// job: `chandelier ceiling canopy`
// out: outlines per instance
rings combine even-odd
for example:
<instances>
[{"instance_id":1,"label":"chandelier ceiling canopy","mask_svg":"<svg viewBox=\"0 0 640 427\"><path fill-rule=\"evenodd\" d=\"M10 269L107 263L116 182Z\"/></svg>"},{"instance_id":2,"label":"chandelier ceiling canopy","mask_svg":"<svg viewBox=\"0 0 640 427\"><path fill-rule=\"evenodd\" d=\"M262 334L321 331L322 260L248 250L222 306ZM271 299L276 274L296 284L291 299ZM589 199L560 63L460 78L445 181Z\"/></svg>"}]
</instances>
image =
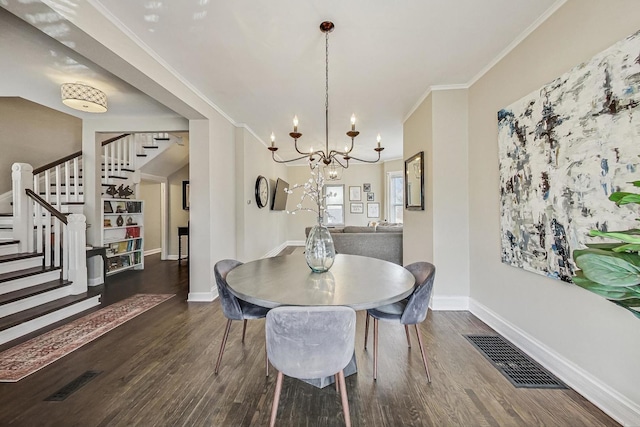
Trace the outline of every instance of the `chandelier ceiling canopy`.
<instances>
[{"instance_id":1,"label":"chandelier ceiling canopy","mask_svg":"<svg viewBox=\"0 0 640 427\"><path fill-rule=\"evenodd\" d=\"M377 154L377 158L370 160L363 159L352 156L351 153L354 147L354 140L359 134L355 127L356 119L355 114L351 116L351 128L346 134L350 139L350 143L344 146L344 151L333 149L329 150L329 126L328 122L329 112L329 79L328 74L329 70L328 47L328 43L329 33L333 31L336 26L331 22L325 21L320 24L320 29L325 35L325 144L324 149L313 150L313 147L307 152L302 151L298 145L298 140L302 137L302 133L298 132L298 117L294 115L293 122L293 131L288 134L294 141L294 147L299 156L291 159L283 160L276 158L275 154L278 149L275 142L275 136L272 131L270 138L271 144L268 148L272 153L272 158L275 162L282 163L287 163L307 158L310 165L314 169L319 163L325 166L325 179L332 180L340 179L342 170L348 168L350 160L354 160L367 163L377 163L380 159L380 152L385 149L381 145L381 138L379 133L377 137L377 145L374 149Z\"/></svg>"}]
</instances>

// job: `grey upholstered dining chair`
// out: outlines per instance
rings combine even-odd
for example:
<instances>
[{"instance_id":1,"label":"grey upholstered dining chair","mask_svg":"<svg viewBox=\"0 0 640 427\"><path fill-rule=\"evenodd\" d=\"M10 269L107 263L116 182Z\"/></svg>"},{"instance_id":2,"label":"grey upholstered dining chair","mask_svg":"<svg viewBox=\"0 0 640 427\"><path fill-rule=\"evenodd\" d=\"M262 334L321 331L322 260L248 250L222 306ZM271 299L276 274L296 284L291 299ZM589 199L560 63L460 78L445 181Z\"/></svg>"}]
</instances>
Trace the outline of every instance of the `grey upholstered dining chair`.
<instances>
[{"instance_id":1,"label":"grey upholstered dining chair","mask_svg":"<svg viewBox=\"0 0 640 427\"><path fill-rule=\"evenodd\" d=\"M377 377L378 328L378 320L394 322L404 325L409 349L411 344L408 326L413 324L418 338L422 358L428 381L431 382L426 356L421 335L417 325L425 320L433 288L435 273L435 266L427 262L417 262L404 267L414 275L415 279L415 287L413 293L407 298L395 303L367 310L365 329L365 337L364 348L367 349L367 344L369 321L369 316L374 317L374 368L373 375L375 381Z\"/></svg>"},{"instance_id":2,"label":"grey upholstered dining chair","mask_svg":"<svg viewBox=\"0 0 640 427\"><path fill-rule=\"evenodd\" d=\"M228 319L215 368L214 373L218 374L219 368L230 329L232 320L243 320L242 344L244 342L246 330L247 320L252 319L257 319L266 317L269 309L252 304L238 299L229 291L226 279L228 273L234 268L242 264L242 262L230 259L226 259L216 263L214 267L214 272L218 290L219 298L224 316ZM268 361L265 354L266 376L268 376Z\"/></svg>"},{"instance_id":3,"label":"grey upholstered dining chair","mask_svg":"<svg viewBox=\"0 0 640 427\"><path fill-rule=\"evenodd\" d=\"M278 371L270 421L270 425L274 427L282 385L283 375L301 379L322 378L335 375L340 391L346 426L350 426L349 408L343 369L348 365L354 353L356 315L354 310L348 307L336 306L309 306L299 307L287 306L274 308L268 313L266 323L267 354L271 363Z\"/></svg>"}]
</instances>

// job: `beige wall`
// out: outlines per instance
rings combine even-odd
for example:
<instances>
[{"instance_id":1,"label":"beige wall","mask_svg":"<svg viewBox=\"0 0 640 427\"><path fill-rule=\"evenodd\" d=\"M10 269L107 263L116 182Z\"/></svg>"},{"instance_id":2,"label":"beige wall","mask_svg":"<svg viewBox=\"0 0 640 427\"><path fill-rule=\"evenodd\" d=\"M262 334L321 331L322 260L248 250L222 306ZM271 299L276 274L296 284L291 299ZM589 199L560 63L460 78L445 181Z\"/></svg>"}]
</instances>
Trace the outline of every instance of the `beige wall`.
<instances>
[{"instance_id":1,"label":"beige wall","mask_svg":"<svg viewBox=\"0 0 640 427\"><path fill-rule=\"evenodd\" d=\"M161 186L159 182L141 181L138 188L139 192L139 198L144 201L144 225L143 229L144 245L145 252L161 249Z\"/></svg>"},{"instance_id":2,"label":"beige wall","mask_svg":"<svg viewBox=\"0 0 640 427\"><path fill-rule=\"evenodd\" d=\"M172 259L176 259L178 255L178 242L177 229L181 226L187 226L189 221L189 211L182 209L182 183L189 180L189 164L168 177L168 199L169 211L168 220L169 224L168 231L169 235L168 242L167 256ZM182 255L188 254L188 251L186 238L183 237L182 248ZM144 249L150 249L146 244Z\"/></svg>"},{"instance_id":3,"label":"beige wall","mask_svg":"<svg viewBox=\"0 0 640 427\"><path fill-rule=\"evenodd\" d=\"M77 118L18 97L0 97L0 149L3 153L0 157L0 194L11 191L11 165L16 162L28 163L37 168L80 150L82 143L82 121Z\"/></svg>"},{"instance_id":4,"label":"beige wall","mask_svg":"<svg viewBox=\"0 0 640 427\"><path fill-rule=\"evenodd\" d=\"M433 148L432 93L424 101L405 122L403 128L404 141L403 150L405 160L419 152L424 151L425 180L424 178L425 210L404 210L403 252L403 264L407 264L418 261L433 261Z\"/></svg>"},{"instance_id":5,"label":"beige wall","mask_svg":"<svg viewBox=\"0 0 640 427\"><path fill-rule=\"evenodd\" d=\"M640 421L640 370L636 368L640 359L640 320L606 300L581 288L502 264L500 251L498 150L496 112L639 29L640 2L633 0L606 1L596 0L570 0L469 89L469 194L471 297L500 319L527 335L545 349L565 359L567 364L560 374L565 375L576 370L595 381L601 393L585 396L597 402L606 402L611 407L636 405L636 419L627 418L628 425L638 425ZM592 380L584 381L593 390Z\"/></svg>"},{"instance_id":6,"label":"beige wall","mask_svg":"<svg viewBox=\"0 0 640 427\"><path fill-rule=\"evenodd\" d=\"M243 128L236 128L236 174L235 178L236 198L236 233L237 259L244 262L263 257L286 243L287 215L285 211L271 211L270 209L275 184L278 177L287 181L287 167L272 160L270 151L248 131ZM266 177L269 182L270 194L267 206L259 209L255 200L255 188L256 180L259 175Z\"/></svg>"}]
</instances>

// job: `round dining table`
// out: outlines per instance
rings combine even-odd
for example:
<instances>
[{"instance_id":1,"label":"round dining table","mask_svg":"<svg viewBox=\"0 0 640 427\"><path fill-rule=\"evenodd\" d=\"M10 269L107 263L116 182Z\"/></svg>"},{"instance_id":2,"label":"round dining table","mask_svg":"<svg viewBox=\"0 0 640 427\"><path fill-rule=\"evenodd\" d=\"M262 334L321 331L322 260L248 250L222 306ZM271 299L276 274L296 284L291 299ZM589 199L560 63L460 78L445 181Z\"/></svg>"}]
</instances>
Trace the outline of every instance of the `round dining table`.
<instances>
[{"instance_id":1,"label":"round dining table","mask_svg":"<svg viewBox=\"0 0 640 427\"><path fill-rule=\"evenodd\" d=\"M324 273L315 273L307 266L304 255L295 254L255 260L238 266L229 272L226 279L230 292L240 299L263 307L272 308L283 305L308 306L347 306L357 310L370 309L402 300L413 292L415 281L414 276L402 266L386 261L373 258L353 255L337 254L333 265L329 271ZM334 382L334 376L324 378L308 379L303 381L320 388L330 385ZM357 372L355 353L344 371L344 375L348 376Z\"/></svg>"},{"instance_id":2,"label":"round dining table","mask_svg":"<svg viewBox=\"0 0 640 427\"><path fill-rule=\"evenodd\" d=\"M295 254L256 260L240 265L229 272L226 279L231 292L240 299L263 307L272 308L282 305L309 306L348 306L356 310L370 309L402 300L411 294L414 288L415 278L410 272L401 266L384 260L354 255L337 254L333 265L329 271L324 273L315 273L307 266L304 255Z\"/></svg>"}]
</instances>

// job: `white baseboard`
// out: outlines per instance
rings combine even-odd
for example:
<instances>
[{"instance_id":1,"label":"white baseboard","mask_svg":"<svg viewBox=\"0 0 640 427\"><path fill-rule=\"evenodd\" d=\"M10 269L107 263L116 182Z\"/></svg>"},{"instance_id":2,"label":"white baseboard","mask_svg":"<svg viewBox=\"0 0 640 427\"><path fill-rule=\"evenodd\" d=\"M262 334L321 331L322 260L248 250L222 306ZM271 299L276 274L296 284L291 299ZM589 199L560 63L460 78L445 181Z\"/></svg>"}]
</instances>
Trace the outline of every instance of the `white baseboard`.
<instances>
[{"instance_id":1,"label":"white baseboard","mask_svg":"<svg viewBox=\"0 0 640 427\"><path fill-rule=\"evenodd\" d=\"M88 278L88 286L98 286L104 284L104 279L101 275L100 277L92 278Z\"/></svg>"},{"instance_id":2,"label":"white baseboard","mask_svg":"<svg viewBox=\"0 0 640 427\"><path fill-rule=\"evenodd\" d=\"M291 241L287 241L286 244L288 246L305 246L306 242L305 240L289 240Z\"/></svg>"},{"instance_id":3,"label":"white baseboard","mask_svg":"<svg viewBox=\"0 0 640 427\"><path fill-rule=\"evenodd\" d=\"M287 242L283 242L283 243L276 247L271 250L261 257L262 258L267 258L272 257L278 255L281 251L287 247Z\"/></svg>"},{"instance_id":4,"label":"white baseboard","mask_svg":"<svg viewBox=\"0 0 640 427\"><path fill-rule=\"evenodd\" d=\"M144 254L145 257L151 255L162 252L161 251L161 248L158 248L154 249L146 250L145 249ZM177 257L176 258L177 260Z\"/></svg>"},{"instance_id":5,"label":"white baseboard","mask_svg":"<svg viewBox=\"0 0 640 427\"><path fill-rule=\"evenodd\" d=\"M167 260L173 260L177 261L178 259L178 255L167 255L166 261ZM181 259L185 259L184 257Z\"/></svg>"},{"instance_id":6,"label":"white baseboard","mask_svg":"<svg viewBox=\"0 0 640 427\"><path fill-rule=\"evenodd\" d=\"M469 297L463 296L436 296L434 295L431 302L430 306L432 310L437 311L465 311L469 310Z\"/></svg>"},{"instance_id":7,"label":"white baseboard","mask_svg":"<svg viewBox=\"0 0 640 427\"><path fill-rule=\"evenodd\" d=\"M189 292L187 302L211 302L215 300L218 296L217 287L213 287L209 292Z\"/></svg>"},{"instance_id":8,"label":"white baseboard","mask_svg":"<svg viewBox=\"0 0 640 427\"><path fill-rule=\"evenodd\" d=\"M621 424L631 426L640 426L640 405L624 396L558 353L477 301L470 299L469 304L469 311L517 346L568 385Z\"/></svg>"}]
</instances>

